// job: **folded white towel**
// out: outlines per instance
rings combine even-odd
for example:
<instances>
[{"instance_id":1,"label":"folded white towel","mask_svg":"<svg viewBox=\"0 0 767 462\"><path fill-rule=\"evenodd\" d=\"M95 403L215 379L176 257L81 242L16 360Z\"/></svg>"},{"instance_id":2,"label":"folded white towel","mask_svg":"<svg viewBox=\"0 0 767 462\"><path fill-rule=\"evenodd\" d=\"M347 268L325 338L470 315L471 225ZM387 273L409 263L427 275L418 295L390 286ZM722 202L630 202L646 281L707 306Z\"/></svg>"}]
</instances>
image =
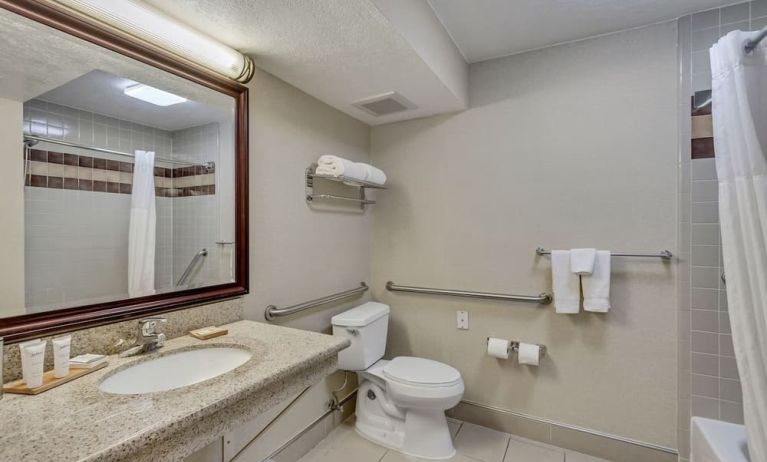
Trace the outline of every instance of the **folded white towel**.
<instances>
[{"instance_id":1,"label":"folded white towel","mask_svg":"<svg viewBox=\"0 0 767 462\"><path fill-rule=\"evenodd\" d=\"M596 252L596 257L593 271L591 275L581 277L581 282L583 287L584 301L584 310L594 312L607 312L610 308L610 302L611 252L601 250Z\"/></svg>"},{"instance_id":2,"label":"folded white towel","mask_svg":"<svg viewBox=\"0 0 767 462\"><path fill-rule=\"evenodd\" d=\"M587 275L592 274L594 266L596 254L596 249L590 248L578 248L570 250L571 271L576 274L581 275Z\"/></svg>"},{"instance_id":3,"label":"folded white towel","mask_svg":"<svg viewBox=\"0 0 767 462\"><path fill-rule=\"evenodd\" d=\"M578 313L580 308L580 291L579 276L575 274L571 271L570 252L565 250L552 250L551 255L552 278L554 297L554 301L557 313L570 314Z\"/></svg>"}]
</instances>

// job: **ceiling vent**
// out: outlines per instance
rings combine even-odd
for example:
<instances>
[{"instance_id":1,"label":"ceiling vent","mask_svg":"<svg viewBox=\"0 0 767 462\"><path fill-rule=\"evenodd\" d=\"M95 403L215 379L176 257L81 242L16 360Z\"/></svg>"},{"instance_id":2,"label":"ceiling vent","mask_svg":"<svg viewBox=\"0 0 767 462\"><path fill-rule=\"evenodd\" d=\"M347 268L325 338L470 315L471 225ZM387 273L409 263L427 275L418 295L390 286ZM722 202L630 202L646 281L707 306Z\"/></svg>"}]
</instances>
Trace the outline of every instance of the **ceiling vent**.
<instances>
[{"instance_id":1,"label":"ceiling vent","mask_svg":"<svg viewBox=\"0 0 767 462\"><path fill-rule=\"evenodd\" d=\"M396 92L389 92L384 94L376 96L355 102L353 105L366 112L374 116L378 117L402 111L415 109L417 106L408 100L403 96Z\"/></svg>"}]
</instances>

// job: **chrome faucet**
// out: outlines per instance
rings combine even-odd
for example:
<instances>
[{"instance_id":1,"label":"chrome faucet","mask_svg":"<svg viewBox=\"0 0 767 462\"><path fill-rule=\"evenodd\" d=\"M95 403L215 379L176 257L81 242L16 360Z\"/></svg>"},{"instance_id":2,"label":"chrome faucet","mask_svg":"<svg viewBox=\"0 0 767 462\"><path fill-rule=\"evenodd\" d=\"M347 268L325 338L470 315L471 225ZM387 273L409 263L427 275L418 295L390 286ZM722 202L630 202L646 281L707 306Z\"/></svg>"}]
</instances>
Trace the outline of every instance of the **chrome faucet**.
<instances>
[{"instance_id":1,"label":"chrome faucet","mask_svg":"<svg viewBox=\"0 0 767 462\"><path fill-rule=\"evenodd\" d=\"M161 317L139 319L138 324L137 338L133 346L119 354L119 357L127 357L149 352L156 350L162 347L166 338L164 333L156 333L156 327L158 322L165 323L167 320Z\"/></svg>"}]
</instances>

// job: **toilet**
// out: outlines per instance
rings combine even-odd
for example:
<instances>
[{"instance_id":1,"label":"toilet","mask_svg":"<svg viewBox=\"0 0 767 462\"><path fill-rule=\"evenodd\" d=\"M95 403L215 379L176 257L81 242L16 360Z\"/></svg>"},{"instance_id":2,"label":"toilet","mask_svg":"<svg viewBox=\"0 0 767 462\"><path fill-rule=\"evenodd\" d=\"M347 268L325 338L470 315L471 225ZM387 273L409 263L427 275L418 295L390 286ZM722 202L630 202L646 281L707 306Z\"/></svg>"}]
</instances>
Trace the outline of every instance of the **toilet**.
<instances>
[{"instance_id":1,"label":"toilet","mask_svg":"<svg viewBox=\"0 0 767 462\"><path fill-rule=\"evenodd\" d=\"M332 317L333 335L348 338L352 344L338 355L338 369L357 372L359 379L356 410L356 430L361 436L383 446L414 456L429 459L447 459L454 456L455 452L445 415L446 410L458 404L463 394L464 384L459 371L452 367L436 361L415 357L397 357L391 360L382 360L385 352L390 308L387 304L369 302Z\"/></svg>"}]
</instances>

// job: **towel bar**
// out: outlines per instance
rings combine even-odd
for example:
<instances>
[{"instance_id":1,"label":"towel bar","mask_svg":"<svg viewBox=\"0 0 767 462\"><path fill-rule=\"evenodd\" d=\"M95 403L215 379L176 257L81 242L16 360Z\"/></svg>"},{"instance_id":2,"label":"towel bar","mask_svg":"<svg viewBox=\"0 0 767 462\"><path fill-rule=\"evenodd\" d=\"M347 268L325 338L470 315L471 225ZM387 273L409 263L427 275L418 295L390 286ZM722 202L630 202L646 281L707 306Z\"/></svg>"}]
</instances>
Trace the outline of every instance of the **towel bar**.
<instances>
[{"instance_id":1,"label":"towel bar","mask_svg":"<svg viewBox=\"0 0 767 462\"><path fill-rule=\"evenodd\" d=\"M387 290L392 291L419 293L441 295L461 297L513 301L532 302L542 304L549 304L552 300L552 296L545 292L535 296L505 294L482 292L430 288L396 285L393 281L388 281L386 285Z\"/></svg>"},{"instance_id":2,"label":"towel bar","mask_svg":"<svg viewBox=\"0 0 767 462\"><path fill-rule=\"evenodd\" d=\"M286 316L296 313L324 304L332 302L363 293L369 289L365 282L361 282L359 287L320 298L312 300L299 304L283 308L279 308L274 305L267 305L264 316L267 321L271 321L276 317Z\"/></svg>"},{"instance_id":3,"label":"towel bar","mask_svg":"<svg viewBox=\"0 0 767 462\"><path fill-rule=\"evenodd\" d=\"M660 258L665 260L672 259L673 253L667 250L663 250L658 253L651 253L653 254L645 253L611 253L611 256L624 257L647 257ZM536 248L536 254L540 256L546 255L550 255L552 252L541 247Z\"/></svg>"}]
</instances>

